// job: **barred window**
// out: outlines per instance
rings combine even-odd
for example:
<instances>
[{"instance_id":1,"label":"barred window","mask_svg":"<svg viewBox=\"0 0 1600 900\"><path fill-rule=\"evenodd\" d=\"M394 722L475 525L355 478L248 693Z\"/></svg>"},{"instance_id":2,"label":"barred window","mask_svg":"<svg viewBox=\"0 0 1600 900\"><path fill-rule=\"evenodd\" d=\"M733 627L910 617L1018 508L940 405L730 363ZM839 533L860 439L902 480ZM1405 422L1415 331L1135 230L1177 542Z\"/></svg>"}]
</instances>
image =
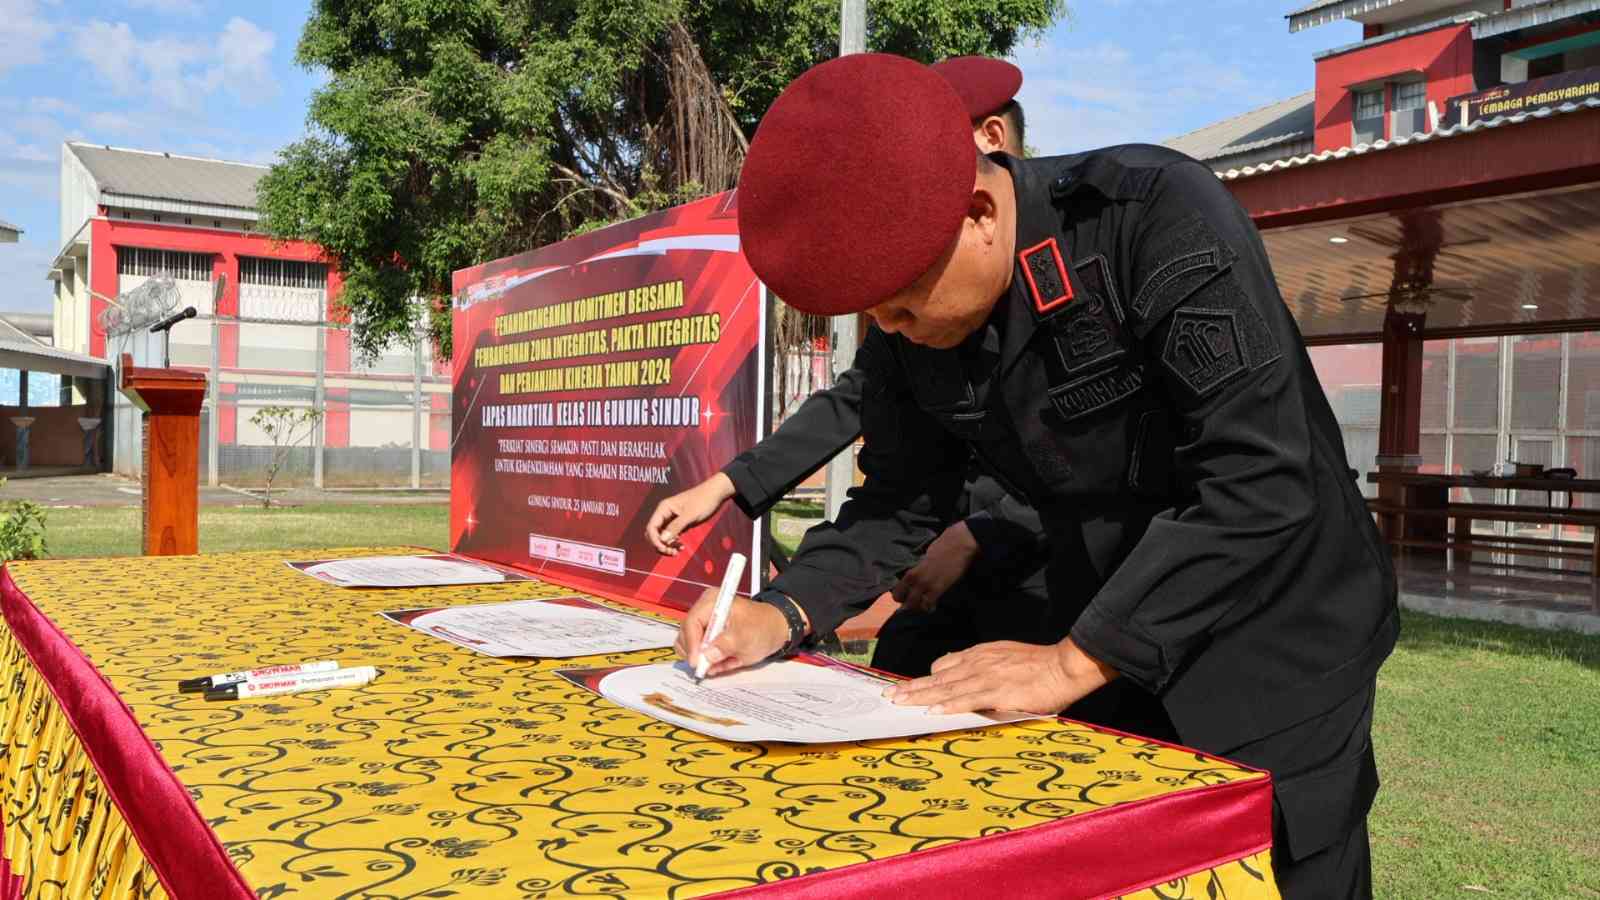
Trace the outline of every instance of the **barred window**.
<instances>
[{"instance_id":1,"label":"barred window","mask_svg":"<svg viewBox=\"0 0 1600 900\"><path fill-rule=\"evenodd\" d=\"M1426 83L1422 81L1411 81L1396 84L1394 91L1394 110L1400 111L1425 108L1427 102Z\"/></svg>"},{"instance_id":2,"label":"barred window","mask_svg":"<svg viewBox=\"0 0 1600 900\"><path fill-rule=\"evenodd\" d=\"M322 263L249 257L240 257L240 280L242 284L255 284L264 286L315 289L327 289L328 266Z\"/></svg>"},{"instance_id":3,"label":"barred window","mask_svg":"<svg viewBox=\"0 0 1600 900\"><path fill-rule=\"evenodd\" d=\"M1380 117L1384 114L1383 92L1380 88L1376 90L1363 90L1354 92L1355 104L1354 118L1358 120Z\"/></svg>"},{"instance_id":4,"label":"barred window","mask_svg":"<svg viewBox=\"0 0 1600 900\"><path fill-rule=\"evenodd\" d=\"M213 254L208 254L145 248L117 247L118 275L155 277L162 276L183 280L209 281L212 276Z\"/></svg>"}]
</instances>

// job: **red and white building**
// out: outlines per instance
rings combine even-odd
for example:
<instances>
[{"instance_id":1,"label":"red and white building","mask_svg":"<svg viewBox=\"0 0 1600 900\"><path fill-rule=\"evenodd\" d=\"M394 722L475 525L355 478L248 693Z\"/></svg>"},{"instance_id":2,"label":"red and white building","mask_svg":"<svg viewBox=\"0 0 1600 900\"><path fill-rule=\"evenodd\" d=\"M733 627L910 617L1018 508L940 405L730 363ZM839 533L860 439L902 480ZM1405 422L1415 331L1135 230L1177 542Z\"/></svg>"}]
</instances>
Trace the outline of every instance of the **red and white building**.
<instances>
[{"instance_id":1,"label":"red and white building","mask_svg":"<svg viewBox=\"0 0 1600 900\"><path fill-rule=\"evenodd\" d=\"M1319 0L1287 14L1290 31L1358 23L1360 39L1316 54L1312 90L1166 142L1209 163L1260 226L1286 301L1312 347L1312 356L1344 428L1352 466L1366 473L1381 464L1470 473L1510 458L1576 469L1581 478L1600 477L1600 0Z\"/></svg>"},{"instance_id":2,"label":"red and white building","mask_svg":"<svg viewBox=\"0 0 1600 900\"><path fill-rule=\"evenodd\" d=\"M61 248L49 277L55 282L54 333L56 347L115 363L122 352L132 352L141 364L160 364L162 347L148 334L108 335L101 321L109 302L159 275L174 278L182 306L194 306L199 315L171 330L170 363L209 374L211 387L202 428L202 477L214 484L258 481L271 441L249 419L262 406L306 406L323 410L324 418L307 446L295 452L294 476L319 485L419 486L448 483L449 403L448 360L434 360L428 341L396 347L373 362L353 356L348 333L335 323L340 277L317 245L272 239L257 230L256 183L266 170L261 166L71 142L61 146ZM119 396L110 417L108 462L117 472L137 473L138 419ZM225 277L225 289L213 307L213 282Z\"/></svg>"}]
</instances>

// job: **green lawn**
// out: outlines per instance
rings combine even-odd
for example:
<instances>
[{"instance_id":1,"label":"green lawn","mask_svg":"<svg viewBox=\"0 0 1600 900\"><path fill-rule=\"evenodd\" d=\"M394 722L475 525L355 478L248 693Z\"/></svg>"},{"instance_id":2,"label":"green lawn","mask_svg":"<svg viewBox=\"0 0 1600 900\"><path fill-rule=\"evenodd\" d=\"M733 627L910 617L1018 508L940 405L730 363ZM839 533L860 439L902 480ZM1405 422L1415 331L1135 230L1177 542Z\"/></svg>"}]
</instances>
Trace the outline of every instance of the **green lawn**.
<instances>
[{"instance_id":1,"label":"green lawn","mask_svg":"<svg viewBox=\"0 0 1600 900\"><path fill-rule=\"evenodd\" d=\"M327 504L267 509L256 507L201 507L199 525L201 552L290 548L413 545L444 550L448 542L448 507L442 504L420 505L362 505ZM133 508L49 509L46 529L51 557L138 555L140 539L139 509Z\"/></svg>"},{"instance_id":2,"label":"green lawn","mask_svg":"<svg viewBox=\"0 0 1600 900\"><path fill-rule=\"evenodd\" d=\"M1600 639L1407 613L1399 646L1380 674L1374 737L1383 783L1372 819L1376 896L1406 898L1482 895L1484 888L1503 898L1600 898Z\"/></svg>"},{"instance_id":3,"label":"green lawn","mask_svg":"<svg viewBox=\"0 0 1600 900\"><path fill-rule=\"evenodd\" d=\"M1371 819L1377 897L1393 898L1497 896L1524 898L1600 898L1600 680L1600 639L1407 613L1400 645L1381 673L1374 735L1384 784ZM201 512L202 551L375 545L416 545L443 549L447 540L447 508L441 505L397 506L322 505L283 509L205 507ZM48 531L52 557L136 554L139 523L135 509L49 510ZM811 526L821 515L814 504L781 504L776 514ZM780 538L791 549L797 540Z\"/></svg>"}]
</instances>

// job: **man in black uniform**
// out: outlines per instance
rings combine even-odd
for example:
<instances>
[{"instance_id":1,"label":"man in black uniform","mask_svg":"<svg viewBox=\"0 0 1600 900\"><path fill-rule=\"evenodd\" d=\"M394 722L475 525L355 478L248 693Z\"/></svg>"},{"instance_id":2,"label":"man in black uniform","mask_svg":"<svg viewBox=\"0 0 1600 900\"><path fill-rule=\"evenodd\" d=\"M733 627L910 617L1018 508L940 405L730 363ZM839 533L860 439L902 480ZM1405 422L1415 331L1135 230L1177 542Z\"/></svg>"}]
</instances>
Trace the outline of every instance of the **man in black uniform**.
<instances>
[{"instance_id":1,"label":"man in black uniform","mask_svg":"<svg viewBox=\"0 0 1600 900\"><path fill-rule=\"evenodd\" d=\"M938 657L988 639L1042 640L1075 618L1078 610L1051 609L1044 588L1044 544L1037 515L1007 493L993 478L973 470L957 512L959 518L936 537L918 562L889 588L892 595L904 605L880 628L872 665L902 675L926 675ZM701 483L660 502L646 525L647 537L660 553L676 553L682 533L712 518L730 498L750 518L759 518L796 486L860 436L864 373L854 367L841 373L833 386L813 394L778 430ZM1023 73L1010 62L969 55L931 65L958 92L971 122L974 142L981 151L1025 156L1023 112L1015 98Z\"/></svg>"},{"instance_id":2,"label":"man in black uniform","mask_svg":"<svg viewBox=\"0 0 1600 900\"><path fill-rule=\"evenodd\" d=\"M1056 643L991 642L943 657L929 676L890 689L892 699L948 712L992 708L1056 711L1120 678L1157 694L1184 744L1272 771L1275 787L1275 868L1286 897L1370 897L1365 817L1378 786L1369 732L1376 672L1396 642L1398 622L1392 566L1347 467L1341 436L1250 219L1207 168L1164 147L1132 146L1031 161L971 155L959 102L936 74L899 57L865 54L819 65L791 85L764 118L741 175L739 210L743 248L756 273L785 301L817 314L866 310L876 322L857 360L867 377L861 464L867 478L833 524L812 529L788 570L754 600L737 602L720 637L702 647L711 598L691 608L680 633L680 653L709 660L713 676L789 651L851 614L839 599L904 562L954 503L965 458L973 450L1040 512L1051 542L1050 580L1092 589L1093 601Z\"/></svg>"}]
</instances>

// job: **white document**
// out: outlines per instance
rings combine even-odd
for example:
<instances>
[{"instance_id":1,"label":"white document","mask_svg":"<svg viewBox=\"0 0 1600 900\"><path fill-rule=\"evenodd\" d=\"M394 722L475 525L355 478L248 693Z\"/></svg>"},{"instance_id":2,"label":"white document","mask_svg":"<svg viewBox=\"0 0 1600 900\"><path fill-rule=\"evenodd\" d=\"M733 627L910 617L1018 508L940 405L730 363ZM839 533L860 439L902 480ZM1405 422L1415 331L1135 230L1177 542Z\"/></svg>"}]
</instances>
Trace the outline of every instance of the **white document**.
<instances>
[{"instance_id":1,"label":"white document","mask_svg":"<svg viewBox=\"0 0 1600 900\"><path fill-rule=\"evenodd\" d=\"M566 658L669 647L676 641L677 627L673 624L623 612L575 596L569 597L450 607L386 611L381 616L457 645L493 657Z\"/></svg>"},{"instance_id":2,"label":"white document","mask_svg":"<svg viewBox=\"0 0 1600 900\"><path fill-rule=\"evenodd\" d=\"M798 657L695 682L686 663L663 663L606 670L576 670L557 673L623 706L677 726L720 739L743 742L776 741L802 743L854 742L956 731L1040 717L1021 713L933 715L924 707L897 706L881 695L892 682L823 657Z\"/></svg>"},{"instance_id":3,"label":"white document","mask_svg":"<svg viewBox=\"0 0 1600 900\"><path fill-rule=\"evenodd\" d=\"M335 560L315 560L287 562L290 567L323 581L343 587L355 588L444 586L501 583L511 581L531 581L530 577L466 559L441 554L431 555L367 557Z\"/></svg>"}]
</instances>

